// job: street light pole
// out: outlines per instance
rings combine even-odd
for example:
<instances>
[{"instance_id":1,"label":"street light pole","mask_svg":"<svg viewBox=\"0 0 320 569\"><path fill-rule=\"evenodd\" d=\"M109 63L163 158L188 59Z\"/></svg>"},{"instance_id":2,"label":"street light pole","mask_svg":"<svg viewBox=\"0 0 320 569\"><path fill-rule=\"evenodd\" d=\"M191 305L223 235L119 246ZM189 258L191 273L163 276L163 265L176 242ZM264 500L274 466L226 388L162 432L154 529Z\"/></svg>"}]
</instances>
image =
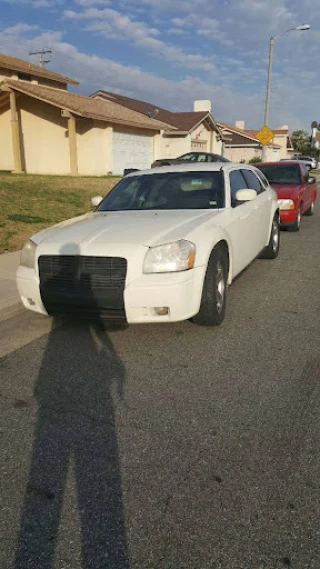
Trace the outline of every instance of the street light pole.
<instances>
[{"instance_id":1,"label":"street light pole","mask_svg":"<svg viewBox=\"0 0 320 569\"><path fill-rule=\"evenodd\" d=\"M310 29L310 25L305 24L296 27L288 29L274 37L270 37L269 52L269 57L268 72L267 85L265 106L264 121L264 125L268 127L269 119L270 103L271 81L272 73L273 53L274 45L275 41L285 34L291 31L302 31ZM262 150L262 161L266 161L267 149L267 145L263 145Z\"/></svg>"}]
</instances>

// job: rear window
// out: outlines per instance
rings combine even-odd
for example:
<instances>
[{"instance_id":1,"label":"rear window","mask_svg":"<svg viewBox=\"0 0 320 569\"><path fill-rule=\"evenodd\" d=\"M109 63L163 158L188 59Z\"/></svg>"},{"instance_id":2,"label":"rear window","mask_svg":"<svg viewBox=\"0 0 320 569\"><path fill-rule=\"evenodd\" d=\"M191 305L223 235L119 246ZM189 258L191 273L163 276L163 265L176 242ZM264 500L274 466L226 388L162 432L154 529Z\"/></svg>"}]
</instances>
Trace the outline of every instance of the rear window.
<instances>
[{"instance_id":1,"label":"rear window","mask_svg":"<svg viewBox=\"0 0 320 569\"><path fill-rule=\"evenodd\" d=\"M288 164L282 163L284 164L266 165L256 166L266 177L270 184L281 184L285 185L296 184L301 184L301 175L299 165Z\"/></svg>"},{"instance_id":2,"label":"rear window","mask_svg":"<svg viewBox=\"0 0 320 569\"><path fill-rule=\"evenodd\" d=\"M99 211L159 210L194 209L216 209L223 208L225 204L224 179L222 171L192 171L190 172L169 172L165 173L130 176L122 179L105 198L97 210Z\"/></svg>"}]
</instances>

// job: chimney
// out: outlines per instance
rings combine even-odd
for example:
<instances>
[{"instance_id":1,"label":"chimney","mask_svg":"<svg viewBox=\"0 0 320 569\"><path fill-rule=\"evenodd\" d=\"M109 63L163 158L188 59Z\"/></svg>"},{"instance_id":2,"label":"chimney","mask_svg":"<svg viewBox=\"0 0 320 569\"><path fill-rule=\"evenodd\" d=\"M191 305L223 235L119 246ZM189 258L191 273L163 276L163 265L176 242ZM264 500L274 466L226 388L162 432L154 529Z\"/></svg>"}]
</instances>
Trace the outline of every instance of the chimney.
<instances>
[{"instance_id":1,"label":"chimney","mask_svg":"<svg viewBox=\"0 0 320 569\"><path fill-rule=\"evenodd\" d=\"M206 111L211 113L211 107L212 109L211 101L209 100L198 100L194 101L194 112L201 112Z\"/></svg>"},{"instance_id":2,"label":"chimney","mask_svg":"<svg viewBox=\"0 0 320 569\"><path fill-rule=\"evenodd\" d=\"M235 126L240 129L245 130L245 121L241 120L235 122Z\"/></svg>"}]
</instances>

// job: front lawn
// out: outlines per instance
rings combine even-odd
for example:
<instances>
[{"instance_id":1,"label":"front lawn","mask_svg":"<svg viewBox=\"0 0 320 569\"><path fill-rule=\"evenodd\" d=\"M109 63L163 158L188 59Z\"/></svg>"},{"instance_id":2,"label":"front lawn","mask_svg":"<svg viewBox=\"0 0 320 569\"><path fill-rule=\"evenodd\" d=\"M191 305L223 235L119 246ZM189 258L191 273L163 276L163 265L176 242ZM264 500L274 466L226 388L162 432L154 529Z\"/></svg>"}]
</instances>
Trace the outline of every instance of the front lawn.
<instances>
[{"instance_id":1,"label":"front lawn","mask_svg":"<svg viewBox=\"0 0 320 569\"><path fill-rule=\"evenodd\" d=\"M0 254L6 251L14 251L19 250L28 238L35 233L47 227L66 219L85 213L91 209L90 200L94 195L106 195L119 179L114 177L78 177L19 175L15 175L8 173L0 173Z\"/></svg>"}]
</instances>

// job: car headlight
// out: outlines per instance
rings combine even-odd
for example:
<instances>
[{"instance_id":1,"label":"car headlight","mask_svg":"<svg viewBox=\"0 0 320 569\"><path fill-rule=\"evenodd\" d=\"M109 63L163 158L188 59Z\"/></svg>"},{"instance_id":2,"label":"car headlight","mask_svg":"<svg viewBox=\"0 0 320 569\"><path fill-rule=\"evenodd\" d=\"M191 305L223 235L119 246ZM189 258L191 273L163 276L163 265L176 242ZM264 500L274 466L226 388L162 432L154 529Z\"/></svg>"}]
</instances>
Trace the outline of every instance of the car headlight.
<instances>
[{"instance_id":1,"label":"car headlight","mask_svg":"<svg viewBox=\"0 0 320 569\"><path fill-rule=\"evenodd\" d=\"M33 269L35 264L35 258L37 245L31 240L29 240L24 246L21 252L20 259L20 264L23 266Z\"/></svg>"},{"instance_id":2,"label":"car headlight","mask_svg":"<svg viewBox=\"0 0 320 569\"><path fill-rule=\"evenodd\" d=\"M279 199L278 202L278 204L280 208L280 210L291 210L295 209L295 205L293 200L289 199Z\"/></svg>"},{"instance_id":3,"label":"car headlight","mask_svg":"<svg viewBox=\"0 0 320 569\"><path fill-rule=\"evenodd\" d=\"M194 244L186 240L181 240L169 243L154 247L150 247L145 257L143 268L143 273L157 273L178 272L192 269L194 264L196 248Z\"/></svg>"}]
</instances>

